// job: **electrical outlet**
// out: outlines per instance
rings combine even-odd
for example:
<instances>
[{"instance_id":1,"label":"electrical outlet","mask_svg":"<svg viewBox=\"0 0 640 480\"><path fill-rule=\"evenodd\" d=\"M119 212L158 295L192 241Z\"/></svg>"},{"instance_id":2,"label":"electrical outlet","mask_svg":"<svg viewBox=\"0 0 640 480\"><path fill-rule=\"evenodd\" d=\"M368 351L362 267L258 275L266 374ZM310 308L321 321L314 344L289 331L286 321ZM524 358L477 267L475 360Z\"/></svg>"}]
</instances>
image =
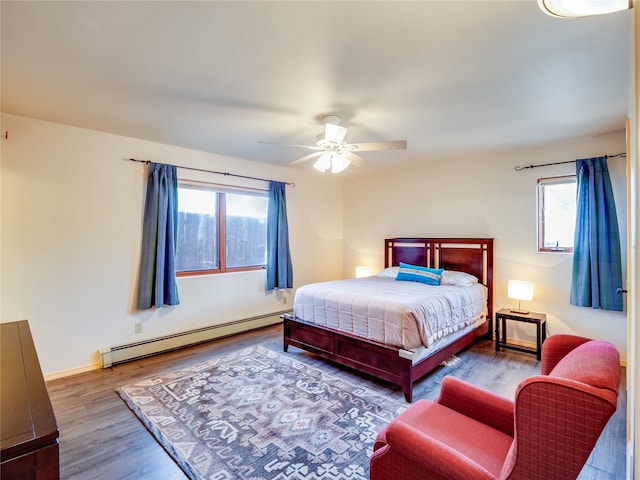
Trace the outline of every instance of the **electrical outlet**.
<instances>
[{"instance_id":1,"label":"electrical outlet","mask_svg":"<svg viewBox=\"0 0 640 480\"><path fill-rule=\"evenodd\" d=\"M135 325L135 333L141 333L142 331L142 324L140 322L136 322Z\"/></svg>"}]
</instances>

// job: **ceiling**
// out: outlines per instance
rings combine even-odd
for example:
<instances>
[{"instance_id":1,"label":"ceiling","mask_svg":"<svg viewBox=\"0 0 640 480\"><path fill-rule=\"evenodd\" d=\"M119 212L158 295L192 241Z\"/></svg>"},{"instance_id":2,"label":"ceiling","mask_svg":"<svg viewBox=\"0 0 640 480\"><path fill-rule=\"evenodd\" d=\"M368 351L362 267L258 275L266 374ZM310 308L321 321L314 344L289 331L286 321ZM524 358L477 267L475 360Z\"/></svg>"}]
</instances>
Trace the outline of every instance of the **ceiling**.
<instances>
[{"instance_id":1,"label":"ceiling","mask_svg":"<svg viewBox=\"0 0 640 480\"><path fill-rule=\"evenodd\" d=\"M350 175L422 163L444 156L462 155L477 151L524 147L624 130L630 77L631 11L567 21L542 14L535 0L489 1L217 1L107 2L1 1L1 107L4 112L282 166L311 152L304 149L265 144L259 141L311 145L322 130L322 115L340 114L350 142L408 140L407 151L363 152L364 165L346 170ZM309 162L293 168L311 168Z\"/></svg>"}]
</instances>

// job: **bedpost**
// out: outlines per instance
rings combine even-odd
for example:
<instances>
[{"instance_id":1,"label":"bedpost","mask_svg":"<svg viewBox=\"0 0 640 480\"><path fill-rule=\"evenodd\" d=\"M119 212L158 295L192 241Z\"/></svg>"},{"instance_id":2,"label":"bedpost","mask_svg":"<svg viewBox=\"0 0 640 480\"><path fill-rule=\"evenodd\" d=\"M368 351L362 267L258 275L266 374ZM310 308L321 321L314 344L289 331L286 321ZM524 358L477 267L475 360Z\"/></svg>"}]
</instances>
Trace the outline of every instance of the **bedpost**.
<instances>
[{"instance_id":1,"label":"bedpost","mask_svg":"<svg viewBox=\"0 0 640 480\"><path fill-rule=\"evenodd\" d=\"M494 332L493 327L493 310L494 288L493 274L494 262L494 239L486 239L486 243L484 247L486 251L486 264L485 268L486 280L486 285L488 289L488 300L487 304L488 314L488 331L484 338L492 341Z\"/></svg>"},{"instance_id":2,"label":"bedpost","mask_svg":"<svg viewBox=\"0 0 640 480\"><path fill-rule=\"evenodd\" d=\"M401 358L401 386L405 399L407 403L412 403L413 381L413 375L412 360L405 358Z\"/></svg>"},{"instance_id":3,"label":"bedpost","mask_svg":"<svg viewBox=\"0 0 640 480\"><path fill-rule=\"evenodd\" d=\"M280 316L283 320L283 350L285 353L288 352L289 341L290 335L290 326L289 321L291 317L287 314L284 314Z\"/></svg>"}]
</instances>

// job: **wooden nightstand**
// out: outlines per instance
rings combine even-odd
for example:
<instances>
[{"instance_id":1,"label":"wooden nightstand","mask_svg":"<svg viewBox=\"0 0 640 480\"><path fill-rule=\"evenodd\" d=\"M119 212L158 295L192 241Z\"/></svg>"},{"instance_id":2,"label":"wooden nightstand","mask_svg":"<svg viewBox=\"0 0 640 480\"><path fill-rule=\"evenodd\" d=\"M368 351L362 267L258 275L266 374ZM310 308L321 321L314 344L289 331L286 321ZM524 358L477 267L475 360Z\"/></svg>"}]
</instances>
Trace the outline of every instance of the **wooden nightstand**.
<instances>
[{"instance_id":1,"label":"wooden nightstand","mask_svg":"<svg viewBox=\"0 0 640 480\"><path fill-rule=\"evenodd\" d=\"M546 338L546 314L534 312L522 313L516 313L509 309L501 309L496 313L495 332L495 349L498 353L501 347L518 351L535 354L539 361L541 358L541 347ZM507 320L519 321L520 322L532 323L536 325L536 349L507 343Z\"/></svg>"}]
</instances>

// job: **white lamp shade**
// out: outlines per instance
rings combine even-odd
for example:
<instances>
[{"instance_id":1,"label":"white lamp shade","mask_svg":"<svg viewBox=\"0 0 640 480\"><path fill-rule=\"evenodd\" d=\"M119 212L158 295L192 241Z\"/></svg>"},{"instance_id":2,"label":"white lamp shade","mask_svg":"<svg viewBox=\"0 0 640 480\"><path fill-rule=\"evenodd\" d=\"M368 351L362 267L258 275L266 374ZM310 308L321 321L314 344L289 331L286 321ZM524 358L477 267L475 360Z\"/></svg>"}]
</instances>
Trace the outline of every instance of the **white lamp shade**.
<instances>
[{"instance_id":1,"label":"white lamp shade","mask_svg":"<svg viewBox=\"0 0 640 480\"><path fill-rule=\"evenodd\" d=\"M579 17L603 14L611 13L631 8L631 4L630 0L538 0L539 7L547 14L558 17Z\"/></svg>"},{"instance_id":2,"label":"white lamp shade","mask_svg":"<svg viewBox=\"0 0 640 480\"><path fill-rule=\"evenodd\" d=\"M530 282L515 280L509 280L508 285L508 290L507 294L508 298L513 299L529 301L533 300L534 284Z\"/></svg>"},{"instance_id":3,"label":"white lamp shade","mask_svg":"<svg viewBox=\"0 0 640 480\"><path fill-rule=\"evenodd\" d=\"M365 266L357 266L355 270L356 279L357 278L359 278L371 276L371 270L369 267Z\"/></svg>"},{"instance_id":4,"label":"white lamp shade","mask_svg":"<svg viewBox=\"0 0 640 480\"><path fill-rule=\"evenodd\" d=\"M313 167L322 172L323 172L330 168L331 166L331 154L329 153L323 153L314 164Z\"/></svg>"},{"instance_id":5,"label":"white lamp shade","mask_svg":"<svg viewBox=\"0 0 640 480\"><path fill-rule=\"evenodd\" d=\"M338 173L344 170L350 165L350 161L342 155L338 154L332 156L331 163L331 173Z\"/></svg>"}]
</instances>

